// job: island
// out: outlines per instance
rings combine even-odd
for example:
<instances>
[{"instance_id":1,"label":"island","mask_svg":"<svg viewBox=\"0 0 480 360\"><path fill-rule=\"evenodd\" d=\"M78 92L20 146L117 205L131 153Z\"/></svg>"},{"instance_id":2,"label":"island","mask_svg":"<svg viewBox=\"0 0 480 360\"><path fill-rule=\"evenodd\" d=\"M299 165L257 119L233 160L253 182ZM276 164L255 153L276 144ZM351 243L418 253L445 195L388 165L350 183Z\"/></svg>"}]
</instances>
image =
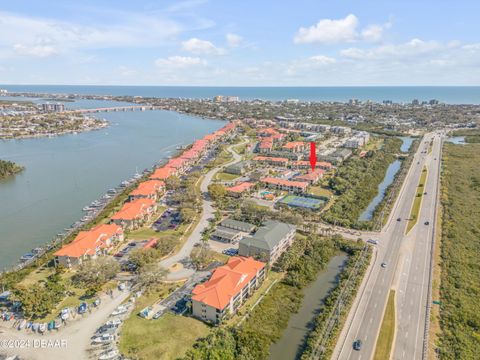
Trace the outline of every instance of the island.
<instances>
[{"instance_id":1,"label":"island","mask_svg":"<svg viewBox=\"0 0 480 360\"><path fill-rule=\"evenodd\" d=\"M20 172L25 168L13 162L9 161L1 160L0 158L0 180L8 177Z\"/></svg>"}]
</instances>

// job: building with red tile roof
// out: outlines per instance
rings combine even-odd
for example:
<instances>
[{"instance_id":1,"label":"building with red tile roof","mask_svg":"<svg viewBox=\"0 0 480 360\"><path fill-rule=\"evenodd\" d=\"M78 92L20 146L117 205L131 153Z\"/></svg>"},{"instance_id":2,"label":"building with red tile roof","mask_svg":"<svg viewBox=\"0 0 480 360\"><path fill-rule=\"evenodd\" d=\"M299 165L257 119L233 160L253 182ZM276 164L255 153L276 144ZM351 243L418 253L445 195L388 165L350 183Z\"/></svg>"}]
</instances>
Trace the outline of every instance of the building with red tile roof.
<instances>
[{"instance_id":1,"label":"building with red tile roof","mask_svg":"<svg viewBox=\"0 0 480 360\"><path fill-rule=\"evenodd\" d=\"M54 254L55 258L55 264L70 267L81 264L83 260L94 258L98 256L105 255L114 244L123 240L123 230L120 226L113 224L101 224L87 231L81 231L71 243L65 245Z\"/></svg>"},{"instance_id":2,"label":"building with red tile roof","mask_svg":"<svg viewBox=\"0 0 480 360\"><path fill-rule=\"evenodd\" d=\"M162 193L165 187L165 183L160 180L149 180L140 183L129 195L129 201L131 201L140 198L147 198L157 200L159 195Z\"/></svg>"},{"instance_id":3,"label":"building with red tile roof","mask_svg":"<svg viewBox=\"0 0 480 360\"><path fill-rule=\"evenodd\" d=\"M124 228L129 230L138 228L150 218L157 209L157 205L155 201L151 199L147 199L141 198L125 203L119 211L111 217L112 222Z\"/></svg>"},{"instance_id":4,"label":"building with red tile roof","mask_svg":"<svg viewBox=\"0 0 480 360\"><path fill-rule=\"evenodd\" d=\"M281 157L273 157L261 156L257 156L252 159L253 161L271 165L280 166L287 166L289 161L289 159Z\"/></svg>"},{"instance_id":5,"label":"building with red tile roof","mask_svg":"<svg viewBox=\"0 0 480 360\"><path fill-rule=\"evenodd\" d=\"M313 184L323 177L323 174L326 172L322 169L315 169L315 171L309 171L308 173L296 176L293 181L304 181L310 183L308 184Z\"/></svg>"},{"instance_id":6,"label":"building with red tile roof","mask_svg":"<svg viewBox=\"0 0 480 360\"><path fill-rule=\"evenodd\" d=\"M287 180L271 177L266 177L259 180L268 187L274 189L287 191L291 193L302 193L306 192L307 188L308 188L309 184L308 182L298 181L293 181Z\"/></svg>"},{"instance_id":7,"label":"building with red tile roof","mask_svg":"<svg viewBox=\"0 0 480 360\"><path fill-rule=\"evenodd\" d=\"M296 152L303 152L305 149L305 143L300 141L291 141L293 142L288 142L284 145L282 147L285 151Z\"/></svg>"},{"instance_id":8,"label":"building with red tile roof","mask_svg":"<svg viewBox=\"0 0 480 360\"><path fill-rule=\"evenodd\" d=\"M302 169L306 169L311 168L310 162L306 160L297 160L299 161L294 161L289 164L293 168ZM316 168L317 168L325 170L329 170L333 168L333 166L331 163L322 161L318 161L316 164Z\"/></svg>"},{"instance_id":9,"label":"building with red tile roof","mask_svg":"<svg viewBox=\"0 0 480 360\"><path fill-rule=\"evenodd\" d=\"M244 182L237 184L234 186L226 188L227 193L232 196L239 197L250 191L255 185L254 183L250 182Z\"/></svg>"},{"instance_id":10,"label":"building with red tile roof","mask_svg":"<svg viewBox=\"0 0 480 360\"><path fill-rule=\"evenodd\" d=\"M149 177L149 179L156 180L165 180L169 178L170 176L174 176L178 174L178 172L176 169L168 167L160 167L162 168L157 168Z\"/></svg>"},{"instance_id":11,"label":"building with red tile roof","mask_svg":"<svg viewBox=\"0 0 480 360\"><path fill-rule=\"evenodd\" d=\"M220 323L227 314L234 314L241 305L261 284L264 280L266 275L265 270L265 263L255 260L251 257L231 257L226 264L215 269L210 279L203 283L196 286L192 292L192 315L200 319L216 324Z\"/></svg>"}]
</instances>

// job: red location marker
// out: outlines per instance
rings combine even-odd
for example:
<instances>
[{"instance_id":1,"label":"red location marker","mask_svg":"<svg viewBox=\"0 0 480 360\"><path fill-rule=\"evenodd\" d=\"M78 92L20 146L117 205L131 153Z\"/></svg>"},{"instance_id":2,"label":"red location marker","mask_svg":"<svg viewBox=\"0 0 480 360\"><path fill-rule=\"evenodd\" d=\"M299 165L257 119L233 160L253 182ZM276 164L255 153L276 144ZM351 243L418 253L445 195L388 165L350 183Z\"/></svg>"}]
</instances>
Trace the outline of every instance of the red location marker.
<instances>
[{"instance_id":1,"label":"red location marker","mask_svg":"<svg viewBox=\"0 0 480 360\"><path fill-rule=\"evenodd\" d=\"M309 158L312 171L312 173L315 169L316 164L317 160L316 153L316 146L315 142L310 142L310 158Z\"/></svg>"}]
</instances>

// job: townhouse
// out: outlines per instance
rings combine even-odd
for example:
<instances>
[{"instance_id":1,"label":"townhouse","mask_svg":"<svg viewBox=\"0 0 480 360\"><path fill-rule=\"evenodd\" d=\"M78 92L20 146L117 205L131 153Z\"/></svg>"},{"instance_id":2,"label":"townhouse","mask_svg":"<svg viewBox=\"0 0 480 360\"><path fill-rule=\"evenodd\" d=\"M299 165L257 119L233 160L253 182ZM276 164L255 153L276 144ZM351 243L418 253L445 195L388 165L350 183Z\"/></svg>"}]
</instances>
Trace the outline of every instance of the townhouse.
<instances>
[{"instance_id":1,"label":"townhouse","mask_svg":"<svg viewBox=\"0 0 480 360\"><path fill-rule=\"evenodd\" d=\"M309 161L303 160L297 160L299 161L294 161L290 163L290 167L292 168L301 169L307 169L311 168L311 165ZM326 170L330 170L334 167L333 166L330 162L322 161L317 161L315 167L319 169Z\"/></svg>"},{"instance_id":2,"label":"townhouse","mask_svg":"<svg viewBox=\"0 0 480 360\"><path fill-rule=\"evenodd\" d=\"M252 236L243 237L239 243L239 255L243 256L252 257L267 262L272 265L279 257L294 241L296 231L296 227L293 225L277 221L270 221L265 222Z\"/></svg>"},{"instance_id":3,"label":"townhouse","mask_svg":"<svg viewBox=\"0 0 480 360\"><path fill-rule=\"evenodd\" d=\"M282 147L285 151L297 153L305 151L305 143L300 141L294 141L292 142L288 142L284 145Z\"/></svg>"},{"instance_id":4,"label":"townhouse","mask_svg":"<svg viewBox=\"0 0 480 360\"><path fill-rule=\"evenodd\" d=\"M305 174L303 174L295 176L293 180L296 181L308 182L309 184L313 184L317 182L322 178L325 171L321 169L315 169L313 172L311 171Z\"/></svg>"},{"instance_id":5,"label":"townhouse","mask_svg":"<svg viewBox=\"0 0 480 360\"><path fill-rule=\"evenodd\" d=\"M290 193L305 193L310 183L303 181L295 181L287 180L271 177L266 177L259 180L266 186L271 189L287 191Z\"/></svg>"},{"instance_id":6,"label":"townhouse","mask_svg":"<svg viewBox=\"0 0 480 360\"><path fill-rule=\"evenodd\" d=\"M251 182L243 182L230 187L226 188L227 194L234 197L241 197L249 193L255 186L255 184Z\"/></svg>"},{"instance_id":7,"label":"townhouse","mask_svg":"<svg viewBox=\"0 0 480 360\"><path fill-rule=\"evenodd\" d=\"M87 231L80 231L72 242L64 246L56 252L54 254L54 259L55 265L61 265L68 268L79 265L84 261L99 256L108 254L109 250L117 243L123 241L124 237L123 229L119 226L114 224L101 224Z\"/></svg>"},{"instance_id":8,"label":"townhouse","mask_svg":"<svg viewBox=\"0 0 480 360\"><path fill-rule=\"evenodd\" d=\"M286 167L289 163L289 159L287 158L277 157L257 156L252 159L255 162L257 162L270 165Z\"/></svg>"},{"instance_id":9,"label":"townhouse","mask_svg":"<svg viewBox=\"0 0 480 360\"><path fill-rule=\"evenodd\" d=\"M201 320L215 324L219 324L227 315L235 314L238 309L253 293L263 282L266 276L265 263L257 261L250 257L231 257L226 264L215 269L210 279L202 284L196 285L192 292L192 312L193 316Z\"/></svg>"},{"instance_id":10,"label":"townhouse","mask_svg":"<svg viewBox=\"0 0 480 360\"><path fill-rule=\"evenodd\" d=\"M176 169L168 167L160 167L162 168L157 168L149 177L149 179L154 180L165 180L169 178L170 176L174 176L178 175L178 171Z\"/></svg>"},{"instance_id":11,"label":"townhouse","mask_svg":"<svg viewBox=\"0 0 480 360\"><path fill-rule=\"evenodd\" d=\"M128 230L132 230L136 229L141 226L152 217L155 212L157 208L157 204L154 200L146 198L140 198L124 204L120 210L115 214L111 218L112 223L120 226L124 229Z\"/></svg>"},{"instance_id":12,"label":"townhouse","mask_svg":"<svg viewBox=\"0 0 480 360\"><path fill-rule=\"evenodd\" d=\"M147 180L149 181L142 182L129 194L128 201L131 201L142 198L146 198L151 199L157 201L159 197L163 192L165 188L165 183L160 180Z\"/></svg>"}]
</instances>

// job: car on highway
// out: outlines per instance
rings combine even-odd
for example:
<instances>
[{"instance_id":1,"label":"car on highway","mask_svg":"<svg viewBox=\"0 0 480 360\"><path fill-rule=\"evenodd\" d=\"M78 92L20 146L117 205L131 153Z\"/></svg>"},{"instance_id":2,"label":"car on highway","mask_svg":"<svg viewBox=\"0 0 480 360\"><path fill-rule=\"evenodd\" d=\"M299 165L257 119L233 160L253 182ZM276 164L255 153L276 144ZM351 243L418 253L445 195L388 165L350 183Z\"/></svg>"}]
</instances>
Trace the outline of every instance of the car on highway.
<instances>
[{"instance_id":1,"label":"car on highway","mask_svg":"<svg viewBox=\"0 0 480 360\"><path fill-rule=\"evenodd\" d=\"M424 192L424 195L427 195L427 192Z\"/></svg>"},{"instance_id":2,"label":"car on highway","mask_svg":"<svg viewBox=\"0 0 480 360\"><path fill-rule=\"evenodd\" d=\"M425 225L429 225L429 221L425 221L424 224Z\"/></svg>"},{"instance_id":3,"label":"car on highway","mask_svg":"<svg viewBox=\"0 0 480 360\"><path fill-rule=\"evenodd\" d=\"M361 351L362 341L358 339L359 340L354 341L353 345L353 349L357 351Z\"/></svg>"},{"instance_id":4,"label":"car on highway","mask_svg":"<svg viewBox=\"0 0 480 360\"><path fill-rule=\"evenodd\" d=\"M397 218L397 221L401 221L401 218Z\"/></svg>"},{"instance_id":5,"label":"car on highway","mask_svg":"<svg viewBox=\"0 0 480 360\"><path fill-rule=\"evenodd\" d=\"M386 262L382 262L381 266L382 268L386 268L387 267L387 263Z\"/></svg>"}]
</instances>

